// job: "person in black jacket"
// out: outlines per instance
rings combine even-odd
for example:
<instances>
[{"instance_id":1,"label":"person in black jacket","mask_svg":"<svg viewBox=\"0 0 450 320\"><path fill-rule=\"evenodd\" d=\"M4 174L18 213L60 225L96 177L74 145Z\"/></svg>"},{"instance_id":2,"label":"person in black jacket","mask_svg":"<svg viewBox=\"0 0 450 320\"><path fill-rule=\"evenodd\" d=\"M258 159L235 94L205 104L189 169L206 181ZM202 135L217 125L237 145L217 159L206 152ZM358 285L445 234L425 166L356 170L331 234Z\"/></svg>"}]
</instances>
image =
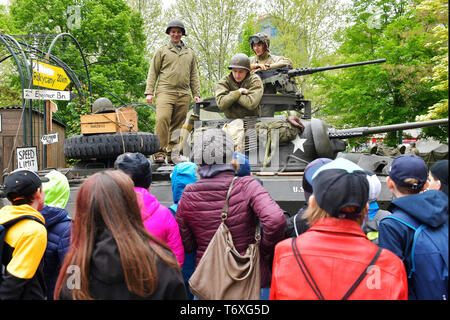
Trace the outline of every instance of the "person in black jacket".
<instances>
[{"instance_id":1,"label":"person in black jacket","mask_svg":"<svg viewBox=\"0 0 450 320\"><path fill-rule=\"evenodd\" d=\"M186 299L186 292L179 265L175 257L167 245L148 233L142 222L138 203L131 178L125 173L115 170L107 170L95 174L88 178L81 186L78 192L76 202L76 208L71 237L71 246L62 266L55 289L54 299L104 299L117 300L146 299L151 300Z\"/></svg>"}]
</instances>

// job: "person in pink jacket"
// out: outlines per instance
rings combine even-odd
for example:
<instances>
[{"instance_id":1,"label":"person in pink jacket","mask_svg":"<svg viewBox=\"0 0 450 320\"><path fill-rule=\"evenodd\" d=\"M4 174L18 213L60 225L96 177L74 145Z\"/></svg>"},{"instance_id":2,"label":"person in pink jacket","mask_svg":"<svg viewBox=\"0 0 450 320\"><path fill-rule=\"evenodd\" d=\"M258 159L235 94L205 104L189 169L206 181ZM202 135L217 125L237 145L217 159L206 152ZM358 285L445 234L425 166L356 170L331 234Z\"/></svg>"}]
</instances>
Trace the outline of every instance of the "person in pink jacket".
<instances>
[{"instance_id":1,"label":"person in pink jacket","mask_svg":"<svg viewBox=\"0 0 450 320\"><path fill-rule=\"evenodd\" d=\"M149 192L152 180L152 172L150 164L147 158L142 153L125 153L117 157L115 164L116 168L128 174L132 179L134 183L134 188L141 211L143 223L148 232L157 238L165 242L173 252L181 267L184 262L184 248L182 242L178 225L174 217L168 208L159 203L156 197Z\"/></svg>"}]
</instances>

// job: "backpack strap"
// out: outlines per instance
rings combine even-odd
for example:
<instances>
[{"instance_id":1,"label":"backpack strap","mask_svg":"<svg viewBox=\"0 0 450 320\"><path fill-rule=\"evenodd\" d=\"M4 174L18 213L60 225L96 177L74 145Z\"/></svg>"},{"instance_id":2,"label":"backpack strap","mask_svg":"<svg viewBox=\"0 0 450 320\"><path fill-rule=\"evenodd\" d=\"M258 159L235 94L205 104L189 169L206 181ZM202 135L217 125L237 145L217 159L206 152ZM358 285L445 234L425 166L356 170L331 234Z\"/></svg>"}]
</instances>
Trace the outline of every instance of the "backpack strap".
<instances>
[{"instance_id":1,"label":"backpack strap","mask_svg":"<svg viewBox=\"0 0 450 320\"><path fill-rule=\"evenodd\" d=\"M414 230L414 235L412 244L411 249L410 258L411 256L411 268L408 275L410 279L415 271L415 261L414 257L415 249L416 242L420 234L427 226L418 222L413 218L406 214L402 212L396 212L395 214L389 215L382 219L393 219L401 223Z\"/></svg>"},{"instance_id":2,"label":"backpack strap","mask_svg":"<svg viewBox=\"0 0 450 320\"><path fill-rule=\"evenodd\" d=\"M39 219L33 216L29 215L25 215L8 221L2 224L1 224L5 230L6 229L10 228L11 226L17 223L22 220L29 219L29 220L33 220L40 223L40 224L44 225L44 223Z\"/></svg>"},{"instance_id":3,"label":"backpack strap","mask_svg":"<svg viewBox=\"0 0 450 320\"><path fill-rule=\"evenodd\" d=\"M3 256L3 250L4 238L6 234L7 229L8 229L15 224L23 220L27 219L36 221L45 226L45 224L39 219L33 216L28 215L24 215L8 221L2 224L0 224L0 266L3 265L3 260L2 262ZM0 272L0 276L1 278L1 274Z\"/></svg>"}]
</instances>

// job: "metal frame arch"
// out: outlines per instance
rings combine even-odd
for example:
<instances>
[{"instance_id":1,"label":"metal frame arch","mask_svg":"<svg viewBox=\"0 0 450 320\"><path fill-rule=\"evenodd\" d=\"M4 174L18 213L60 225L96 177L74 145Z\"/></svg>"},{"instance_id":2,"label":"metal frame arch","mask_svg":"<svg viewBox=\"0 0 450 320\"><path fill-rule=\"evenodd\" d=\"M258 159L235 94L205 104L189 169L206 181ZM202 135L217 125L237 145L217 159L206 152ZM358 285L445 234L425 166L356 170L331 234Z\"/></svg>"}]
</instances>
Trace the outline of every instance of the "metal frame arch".
<instances>
[{"instance_id":1,"label":"metal frame arch","mask_svg":"<svg viewBox=\"0 0 450 320\"><path fill-rule=\"evenodd\" d=\"M71 38L75 44L81 55L86 73L88 82L88 86L91 105L92 105L92 93L91 82L89 72L84 54L82 49L79 43L74 36L69 33L60 33L54 38L49 47L47 54L47 59L51 54L51 52L56 42L61 38L65 36L67 36Z\"/></svg>"},{"instance_id":2,"label":"metal frame arch","mask_svg":"<svg viewBox=\"0 0 450 320\"><path fill-rule=\"evenodd\" d=\"M5 45L7 49L11 54L10 56L2 60L2 62L8 58L12 56L15 61L21 81L22 91L21 89L22 105L22 121L25 122L25 114L26 102L24 96L24 88L31 88L32 84L32 77L30 73L30 70L28 61L21 45L14 38L9 35L0 33L0 39ZM22 69L22 66L16 54L13 49L8 43L7 39L16 45L17 49L19 50L22 57L27 75L29 80L27 84L24 77L24 73ZM23 133L24 145L27 145L26 127L24 123L23 128Z\"/></svg>"}]
</instances>

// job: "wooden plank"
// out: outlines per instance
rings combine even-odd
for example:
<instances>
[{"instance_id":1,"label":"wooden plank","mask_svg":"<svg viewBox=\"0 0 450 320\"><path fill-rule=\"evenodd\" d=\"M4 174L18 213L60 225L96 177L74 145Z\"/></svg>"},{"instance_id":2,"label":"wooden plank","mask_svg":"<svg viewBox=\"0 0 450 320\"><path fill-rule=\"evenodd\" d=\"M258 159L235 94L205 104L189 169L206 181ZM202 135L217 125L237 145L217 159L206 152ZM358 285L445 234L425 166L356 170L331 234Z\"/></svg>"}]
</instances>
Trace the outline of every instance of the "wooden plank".
<instances>
[{"instance_id":1,"label":"wooden plank","mask_svg":"<svg viewBox=\"0 0 450 320\"><path fill-rule=\"evenodd\" d=\"M3 173L4 168L6 165L6 161L4 156L5 154L3 143L4 138L5 137L0 135L0 173ZM2 182L1 180L0 183Z\"/></svg>"},{"instance_id":2,"label":"wooden plank","mask_svg":"<svg viewBox=\"0 0 450 320\"><path fill-rule=\"evenodd\" d=\"M304 174L304 172L277 172L278 176L303 176Z\"/></svg>"},{"instance_id":3,"label":"wooden plank","mask_svg":"<svg viewBox=\"0 0 450 320\"><path fill-rule=\"evenodd\" d=\"M275 176L275 172L256 172L256 175L259 176Z\"/></svg>"}]
</instances>

